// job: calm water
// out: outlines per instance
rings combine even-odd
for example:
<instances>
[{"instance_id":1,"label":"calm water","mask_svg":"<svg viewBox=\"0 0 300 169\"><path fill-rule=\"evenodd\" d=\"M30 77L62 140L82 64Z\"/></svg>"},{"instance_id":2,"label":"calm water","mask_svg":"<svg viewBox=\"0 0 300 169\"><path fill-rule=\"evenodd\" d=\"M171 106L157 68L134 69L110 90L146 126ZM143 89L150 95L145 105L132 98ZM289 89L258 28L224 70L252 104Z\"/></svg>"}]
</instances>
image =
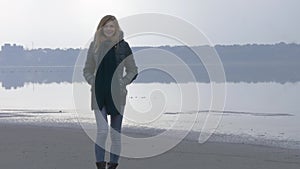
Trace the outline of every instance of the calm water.
<instances>
[{"instance_id":1,"label":"calm water","mask_svg":"<svg viewBox=\"0 0 300 169\"><path fill-rule=\"evenodd\" d=\"M288 140L289 142L287 147L295 147L300 148L300 126L298 125L300 118L300 107L297 102L300 92L300 83L287 83L283 84L275 83L227 83L226 99L223 113L216 110L209 115L220 118L219 119L215 133L220 134L219 140L235 142L244 142L257 143L257 139L262 143L271 144L269 140L277 140L277 145L286 146ZM29 83L24 86L14 89L6 89L0 86L0 123L25 123L43 125L78 126L81 123L94 123L93 112L89 110L90 104L90 98L89 85L82 83L61 83L39 84ZM211 101L211 85L204 83L196 84L199 89L199 109L194 105L197 101L193 96L195 95L194 84L166 84L152 83L150 84L132 84L127 87L129 93L127 98L124 125L137 129L146 128L152 128L167 129L173 126L174 122L178 124L175 129L188 129L194 122L193 131L201 131L209 110ZM182 100L182 92L186 92L185 101ZM214 123L217 121L208 121L208 123Z\"/></svg>"},{"instance_id":2,"label":"calm water","mask_svg":"<svg viewBox=\"0 0 300 169\"><path fill-rule=\"evenodd\" d=\"M287 83L283 84L275 83L226 83L227 90L226 95L225 110L230 111L261 113L283 113L300 114L300 107L298 104L298 100L300 92L300 83ZM0 106L1 109L15 109L58 110L69 110L74 109L74 100L73 91L78 92L88 98L81 98L82 104L89 103L89 86L85 84L79 84L80 88L70 83L56 83L44 84L26 83L24 87L20 87L13 89L6 89L0 86L0 97L1 101ZM142 111L146 111L150 105L149 103L151 94L155 94L155 92L162 93L167 101L166 102L166 111L173 112L179 111L179 106L175 106L181 100L181 92L189 92L193 93L195 85L189 84L180 84L179 86L175 84L165 84L154 83L150 84L133 84L127 87L129 92L127 100ZM197 84L199 88L200 110L206 110L209 108L211 99L211 88L210 84L204 83ZM184 88L184 91L180 91L180 88ZM188 109L188 105L184 107ZM190 110L182 110L186 112Z\"/></svg>"}]
</instances>

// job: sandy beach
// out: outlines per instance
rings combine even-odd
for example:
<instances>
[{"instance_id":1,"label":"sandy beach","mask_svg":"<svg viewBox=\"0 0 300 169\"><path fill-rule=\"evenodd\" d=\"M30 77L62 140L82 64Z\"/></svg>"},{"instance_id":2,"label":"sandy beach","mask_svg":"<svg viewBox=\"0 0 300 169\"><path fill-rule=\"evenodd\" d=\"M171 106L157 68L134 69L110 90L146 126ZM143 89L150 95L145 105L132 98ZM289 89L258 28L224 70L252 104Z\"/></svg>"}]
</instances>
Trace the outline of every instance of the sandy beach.
<instances>
[{"instance_id":1,"label":"sandy beach","mask_svg":"<svg viewBox=\"0 0 300 169\"><path fill-rule=\"evenodd\" d=\"M86 169L95 169L94 144L83 130L74 128L50 127L45 127L24 125L0 124L0 131L1 135L0 144L0 168L3 169ZM263 146L239 144L208 142L201 144L191 141L185 140L169 151L161 155L149 158L139 159L132 159L121 157L119 169L180 169L184 168L195 169L288 169L300 169L300 150L287 149Z\"/></svg>"}]
</instances>

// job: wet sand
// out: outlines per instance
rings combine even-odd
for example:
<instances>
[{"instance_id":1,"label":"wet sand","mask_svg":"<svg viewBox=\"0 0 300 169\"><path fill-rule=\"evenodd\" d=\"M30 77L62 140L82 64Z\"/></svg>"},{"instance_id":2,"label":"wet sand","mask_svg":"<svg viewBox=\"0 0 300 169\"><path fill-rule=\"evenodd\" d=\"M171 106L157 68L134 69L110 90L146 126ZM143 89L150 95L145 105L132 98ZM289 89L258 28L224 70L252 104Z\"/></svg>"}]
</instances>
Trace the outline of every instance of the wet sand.
<instances>
[{"instance_id":1,"label":"wet sand","mask_svg":"<svg viewBox=\"0 0 300 169\"><path fill-rule=\"evenodd\" d=\"M0 169L95 169L94 144L92 140L85 134L83 130L74 128L45 127L5 124L0 124ZM199 144L196 142L185 140L175 147L161 155L149 158L137 159L120 157L120 165L117 169L278 169L300 169L300 150L287 149L263 146L225 143L207 142L203 144Z\"/></svg>"}]
</instances>

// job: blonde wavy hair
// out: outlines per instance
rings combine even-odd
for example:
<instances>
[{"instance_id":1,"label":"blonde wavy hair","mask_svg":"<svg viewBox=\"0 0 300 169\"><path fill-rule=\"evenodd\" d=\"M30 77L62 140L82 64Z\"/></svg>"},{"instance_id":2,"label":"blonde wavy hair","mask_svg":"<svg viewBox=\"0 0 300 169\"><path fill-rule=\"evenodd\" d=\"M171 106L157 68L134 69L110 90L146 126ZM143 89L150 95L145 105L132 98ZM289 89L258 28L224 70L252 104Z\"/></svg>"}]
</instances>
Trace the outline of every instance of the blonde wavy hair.
<instances>
[{"instance_id":1,"label":"blonde wavy hair","mask_svg":"<svg viewBox=\"0 0 300 169\"><path fill-rule=\"evenodd\" d=\"M102 42L109 40L116 44L118 42L122 39L122 32L120 28L119 24L115 16L111 15L105 15L100 21L97 27L97 29L94 36L94 45L95 53L97 53ZM115 29L116 29L114 35L110 38L108 38L104 35L103 30L104 25L110 21L112 21L114 23Z\"/></svg>"}]
</instances>

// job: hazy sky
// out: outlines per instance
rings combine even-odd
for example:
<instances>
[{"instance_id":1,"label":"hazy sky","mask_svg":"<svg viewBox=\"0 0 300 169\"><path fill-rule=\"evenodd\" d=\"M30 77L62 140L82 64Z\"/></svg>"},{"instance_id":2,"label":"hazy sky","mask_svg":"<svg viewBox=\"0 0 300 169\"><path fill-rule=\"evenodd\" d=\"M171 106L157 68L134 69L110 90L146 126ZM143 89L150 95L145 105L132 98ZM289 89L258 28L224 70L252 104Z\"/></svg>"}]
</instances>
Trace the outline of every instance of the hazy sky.
<instances>
[{"instance_id":1,"label":"hazy sky","mask_svg":"<svg viewBox=\"0 0 300 169\"><path fill-rule=\"evenodd\" d=\"M276 43L282 41L289 43L293 42L300 43L300 24L299 20L300 12L299 8L300 4L300 0L109 0L105 1L99 0L0 0L0 19L1 23L0 30L0 45L7 43L16 43L31 49L33 44L34 48L44 47L55 48L84 47L88 41L93 35L99 21L105 14L112 14L119 18L126 17L134 14L154 12L172 15L184 19L194 25L206 35L213 44L234 44L257 43ZM150 45L154 45L149 43L142 44L141 41L136 42L132 39L131 46Z\"/></svg>"}]
</instances>

